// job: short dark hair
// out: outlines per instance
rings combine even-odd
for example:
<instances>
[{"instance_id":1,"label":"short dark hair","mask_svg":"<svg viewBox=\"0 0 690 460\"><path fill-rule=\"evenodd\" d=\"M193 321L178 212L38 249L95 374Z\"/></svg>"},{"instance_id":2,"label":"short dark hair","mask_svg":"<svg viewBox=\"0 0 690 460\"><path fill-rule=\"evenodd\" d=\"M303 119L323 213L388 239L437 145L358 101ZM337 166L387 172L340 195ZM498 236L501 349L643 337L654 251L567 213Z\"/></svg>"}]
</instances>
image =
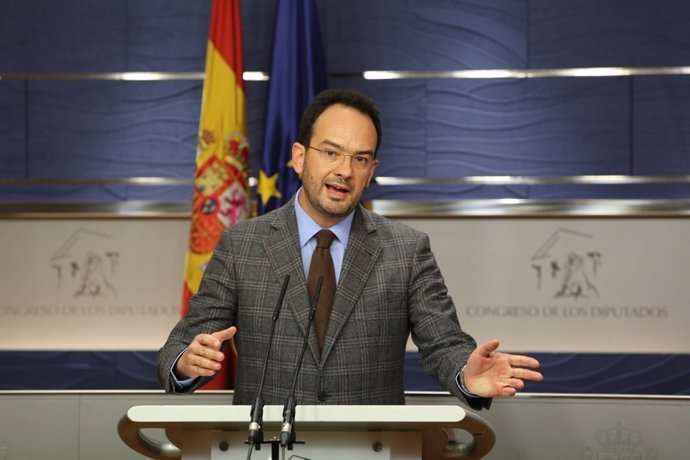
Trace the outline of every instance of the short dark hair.
<instances>
[{"instance_id":1,"label":"short dark hair","mask_svg":"<svg viewBox=\"0 0 690 460\"><path fill-rule=\"evenodd\" d=\"M348 89L329 89L321 92L315 96L303 113L299 127L298 138L298 142L304 145L309 145L313 132L313 125L321 114L328 108L333 105L339 104L356 109L363 114L368 116L373 123L377 134L377 140L376 149L374 153L375 157L381 143L381 134L380 111L373 101L368 97L357 91Z\"/></svg>"}]
</instances>

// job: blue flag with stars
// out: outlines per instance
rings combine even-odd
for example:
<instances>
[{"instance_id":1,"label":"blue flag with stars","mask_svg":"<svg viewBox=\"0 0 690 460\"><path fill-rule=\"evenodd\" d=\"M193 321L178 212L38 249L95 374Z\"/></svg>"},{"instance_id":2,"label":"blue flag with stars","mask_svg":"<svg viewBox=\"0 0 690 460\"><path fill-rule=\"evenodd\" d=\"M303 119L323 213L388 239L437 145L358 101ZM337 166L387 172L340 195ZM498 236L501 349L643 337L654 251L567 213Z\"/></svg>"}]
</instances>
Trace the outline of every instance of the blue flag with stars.
<instances>
[{"instance_id":1,"label":"blue flag with stars","mask_svg":"<svg viewBox=\"0 0 690 460\"><path fill-rule=\"evenodd\" d=\"M300 186L300 179L291 167L291 146L297 140L299 120L303 111L314 96L327 87L324 55L320 35L318 16L314 0L282 0L278 2L273 43L273 53L269 81L261 166L257 188L258 210L260 215L281 206L287 202Z\"/></svg>"}]
</instances>

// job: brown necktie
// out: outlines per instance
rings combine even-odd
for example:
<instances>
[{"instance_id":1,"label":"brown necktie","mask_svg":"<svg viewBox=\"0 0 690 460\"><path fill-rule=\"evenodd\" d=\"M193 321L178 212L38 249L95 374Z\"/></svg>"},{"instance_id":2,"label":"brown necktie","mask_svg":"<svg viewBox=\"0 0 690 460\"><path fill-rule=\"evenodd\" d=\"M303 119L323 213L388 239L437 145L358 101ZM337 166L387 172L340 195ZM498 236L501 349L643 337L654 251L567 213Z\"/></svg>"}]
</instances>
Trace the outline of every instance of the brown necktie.
<instances>
[{"instance_id":1,"label":"brown necktie","mask_svg":"<svg viewBox=\"0 0 690 460\"><path fill-rule=\"evenodd\" d=\"M317 245L312 256L308 277L307 284L310 300L313 300L314 293L319 276L323 276L323 281L314 317L314 324L320 347L323 348L331 310L336 288L335 273L333 262L330 251L330 246L335 236L330 230L321 230L316 235Z\"/></svg>"}]
</instances>

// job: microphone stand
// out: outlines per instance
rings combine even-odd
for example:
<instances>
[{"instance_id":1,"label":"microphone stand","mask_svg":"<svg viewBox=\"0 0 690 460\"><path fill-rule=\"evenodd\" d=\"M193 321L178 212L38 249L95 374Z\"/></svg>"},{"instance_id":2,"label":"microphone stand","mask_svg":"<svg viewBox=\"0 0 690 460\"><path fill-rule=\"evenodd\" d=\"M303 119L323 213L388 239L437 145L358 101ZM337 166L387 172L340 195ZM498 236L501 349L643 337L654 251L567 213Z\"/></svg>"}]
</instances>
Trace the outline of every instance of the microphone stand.
<instances>
[{"instance_id":1,"label":"microphone stand","mask_svg":"<svg viewBox=\"0 0 690 460\"><path fill-rule=\"evenodd\" d=\"M296 403L295 392L298 375L300 370L307 346L318 300L323 282L323 276L320 276L317 281L314 298L310 310L305 338L293 377L293 379L289 395L285 403L283 410L283 422L280 435L280 445L283 450L283 458L285 449L292 450L294 444L299 442L295 440L296 438L294 426L295 420Z\"/></svg>"},{"instance_id":2,"label":"microphone stand","mask_svg":"<svg viewBox=\"0 0 690 460\"><path fill-rule=\"evenodd\" d=\"M248 440L249 448L247 456L247 460L251 459L251 454L254 447L259 451L263 440L263 430L262 432L263 416L264 400L262 395L263 391L270 353L273 341L275 327L287 288L290 276L286 275L283 282L278 300L273 313L268 346L263 365L260 383L256 398L251 408Z\"/></svg>"}]
</instances>

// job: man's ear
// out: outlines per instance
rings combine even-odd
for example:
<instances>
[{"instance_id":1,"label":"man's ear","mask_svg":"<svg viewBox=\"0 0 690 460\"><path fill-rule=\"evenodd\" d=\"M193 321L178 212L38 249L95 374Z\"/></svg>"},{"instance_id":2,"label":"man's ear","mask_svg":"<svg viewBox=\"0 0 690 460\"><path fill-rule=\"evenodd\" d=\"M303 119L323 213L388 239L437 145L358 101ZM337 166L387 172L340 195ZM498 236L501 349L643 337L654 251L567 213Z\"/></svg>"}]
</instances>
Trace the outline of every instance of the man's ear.
<instances>
[{"instance_id":1,"label":"man's ear","mask_svg":"<svg viewBox=\"0 0 690 460\"><path fill-rule=\"evenodd\" d=\"M292 166L295 172L299 175L301 175L303 171L304 158L306 151L305 147L301 144L297 142L292 144Z\"/></svg>"}]
</instances>

